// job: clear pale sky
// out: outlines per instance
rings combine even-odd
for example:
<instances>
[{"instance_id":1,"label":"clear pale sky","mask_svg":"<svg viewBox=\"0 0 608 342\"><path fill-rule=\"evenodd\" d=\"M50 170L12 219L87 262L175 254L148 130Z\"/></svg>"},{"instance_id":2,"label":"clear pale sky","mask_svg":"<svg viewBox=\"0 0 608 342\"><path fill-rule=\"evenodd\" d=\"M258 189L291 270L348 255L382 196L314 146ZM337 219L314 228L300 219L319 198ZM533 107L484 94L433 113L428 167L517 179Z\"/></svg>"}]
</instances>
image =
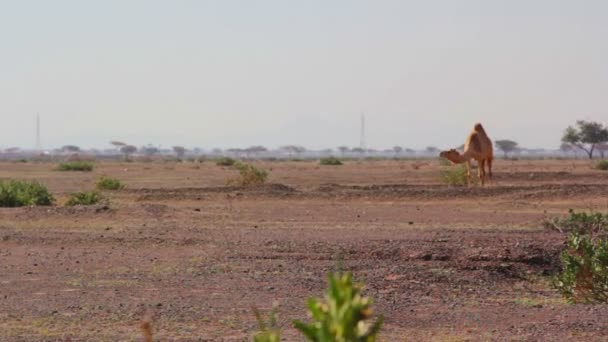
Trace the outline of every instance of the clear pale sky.
<instances>
[{"instance_id":1,"label":"clear pale sky","mask_svg":"<svg viewBox=\"0 0 608 342\"><path fill-rule=\"evenodd\" d=\"M286 144L298 144L313 148L359 145L359 115L366 113L368 146L382 148L398 145L415 148L428 146L449 147L460 145L475 121L482 121L491 137L517 140L522 146L557 148L563 129L579 118L608 122L608 0L443 0L364 0L206 0L130 0L66 1L0 0L0 148L15 146L30 148L35 145L35 115L42 115L42 144L49 149L70 143L86 147L106 147L112 139L139 145L150 143L166 146L241 147L258 144L274 147Z\"/></svg>"}]
</instances>

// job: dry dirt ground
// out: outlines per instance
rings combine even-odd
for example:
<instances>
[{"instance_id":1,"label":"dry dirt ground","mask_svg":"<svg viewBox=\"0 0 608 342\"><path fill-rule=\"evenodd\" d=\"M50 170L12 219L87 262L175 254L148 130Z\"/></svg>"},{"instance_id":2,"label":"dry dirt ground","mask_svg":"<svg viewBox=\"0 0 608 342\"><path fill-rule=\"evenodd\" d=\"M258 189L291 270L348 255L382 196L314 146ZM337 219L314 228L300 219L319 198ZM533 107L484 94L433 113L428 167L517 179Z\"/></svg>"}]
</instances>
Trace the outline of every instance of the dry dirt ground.
<instances>
[{"instance_id":1,"label":"dry dirt ground","mask_svg":"<svg viewBox=\"0 0 608 342\"><path fill-rule=\"evenodd\" d=\"M443 185L438 178L440 163L433 161L354 161L338 167L320 166L313 162L267 162L255 164L270 170L269 185L252 189L225 187L227 179L236 175L232 170L206 163L123 163L99 162L93 172L57 172L50 163L0 163L0 178L36 179L46 184L58 198L55 207L0 209L0 341L139 341L138 323L146 315L152 316L155 337L160 341L246 341L257 326L250 307L267 310L278 300L285 341L302 341L290 325L292 318L306 319L305 300L310 296L323 294L328 271L348 270L366 284L366 294L374 297L376 310L386 318L381 341L542 340L557 341L576 340L595 341L608 340L608 306L568 305L549 285L550 277L559 267L556 261L566 237L542 228L543 218L567 214L568 208L608 210L608 173L592 169L588 161L496 161L494 183L484 188L459 188ZM129 188L109 194L110 207L62 207L69 192L92 189L95 181L103 174L122 179Z\"/></svg>"}]
</instances>

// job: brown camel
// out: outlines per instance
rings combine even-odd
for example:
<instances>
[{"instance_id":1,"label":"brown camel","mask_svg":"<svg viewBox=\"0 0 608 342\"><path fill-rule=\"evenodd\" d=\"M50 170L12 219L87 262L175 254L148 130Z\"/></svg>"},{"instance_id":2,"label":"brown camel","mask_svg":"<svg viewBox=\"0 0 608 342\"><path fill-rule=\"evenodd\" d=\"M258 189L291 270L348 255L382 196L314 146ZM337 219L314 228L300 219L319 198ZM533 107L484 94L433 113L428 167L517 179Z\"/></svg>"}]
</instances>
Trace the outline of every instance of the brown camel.
<instances>
[{"instance_id":1,"label":"brown camel","mask_svg":"<svg viewBox=\"0 0 608 342\"><path fill-rule=\"evenodd\" d=\"M484 185L486 176L485 166L487 163L488 169L488 175L490 180L492 177L493 146L491 141L480 123L477 123L468 137L464 146L464 152L461 154L454 149L440 152L440 157L445 158L456 164L466 163L468 183L470 187L471 181L471 165L470 160L475 159L478 164L478 174L481 184Z\"/></svg>"}]
</instances>

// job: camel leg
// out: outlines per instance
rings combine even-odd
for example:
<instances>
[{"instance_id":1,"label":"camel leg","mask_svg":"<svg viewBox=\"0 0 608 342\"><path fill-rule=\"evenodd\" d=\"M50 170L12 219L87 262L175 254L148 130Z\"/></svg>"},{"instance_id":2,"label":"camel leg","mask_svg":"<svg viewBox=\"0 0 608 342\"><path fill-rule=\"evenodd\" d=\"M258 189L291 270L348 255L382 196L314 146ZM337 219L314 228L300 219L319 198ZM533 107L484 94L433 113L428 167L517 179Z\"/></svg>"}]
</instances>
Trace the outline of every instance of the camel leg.
<instances>
[{"instance_id":1,"label":"camel leg","mask_svg":"<svg viewBox=\"0 0 608 342\"><path fill-rule=\"evenodd\" d=\"M471 164L470 160L468 160L467 159L466 164L467 177L468 183L469 188L471 185Z\"/></svg>"},{"instance_id":2,"label":"camel leg","mask_svg":"<svg viewBox=\"0 0 608 342\"><path fill-rule=\"evenodd\" d=\"M487 160L488 170L488 174L490 181L492 178L492 162L493 162L492 158L491 158Z\"/></svg>"},{"instance_id":3,"label":"camel leg","mask_svg":"<svg viewBox=\"0 0 608 342\"><path fill-rule=\"evenodd\" d=\"M482 159L478 162L478 176L480 180L480 184L483 186L485 183L485 161L486 160Z\"/></svg>"}]
</instances>

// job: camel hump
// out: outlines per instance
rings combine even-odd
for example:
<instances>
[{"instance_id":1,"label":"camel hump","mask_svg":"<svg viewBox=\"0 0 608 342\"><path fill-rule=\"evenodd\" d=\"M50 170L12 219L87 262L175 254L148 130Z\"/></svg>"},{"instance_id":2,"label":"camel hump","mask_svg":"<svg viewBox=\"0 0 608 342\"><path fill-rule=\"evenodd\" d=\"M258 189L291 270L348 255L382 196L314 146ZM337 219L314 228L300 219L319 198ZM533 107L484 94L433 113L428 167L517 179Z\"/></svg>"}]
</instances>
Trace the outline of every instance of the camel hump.
<instances>
[{"instance_id":1,"label":"camel hump","mask_svg":"<svg viewBox=\"0 0 608 342\"><path fill-rule=\"evenodd\" d=\"M481 123L476 123L474 126L474 130L478 132L485 132L485 131Z\"/></svg>"},{"instance_id":2,"label":"camel hump","mask_svg":"<svg viewBox=\"0 0 608 342\"><path fill-rule=\"evenodd\" d=\"M469 143L469 147L474 151L477 153L482 153L482 143L481 143L479 135L475 133L474 133L470 136Z\"/></svg>"}]
</instances>

